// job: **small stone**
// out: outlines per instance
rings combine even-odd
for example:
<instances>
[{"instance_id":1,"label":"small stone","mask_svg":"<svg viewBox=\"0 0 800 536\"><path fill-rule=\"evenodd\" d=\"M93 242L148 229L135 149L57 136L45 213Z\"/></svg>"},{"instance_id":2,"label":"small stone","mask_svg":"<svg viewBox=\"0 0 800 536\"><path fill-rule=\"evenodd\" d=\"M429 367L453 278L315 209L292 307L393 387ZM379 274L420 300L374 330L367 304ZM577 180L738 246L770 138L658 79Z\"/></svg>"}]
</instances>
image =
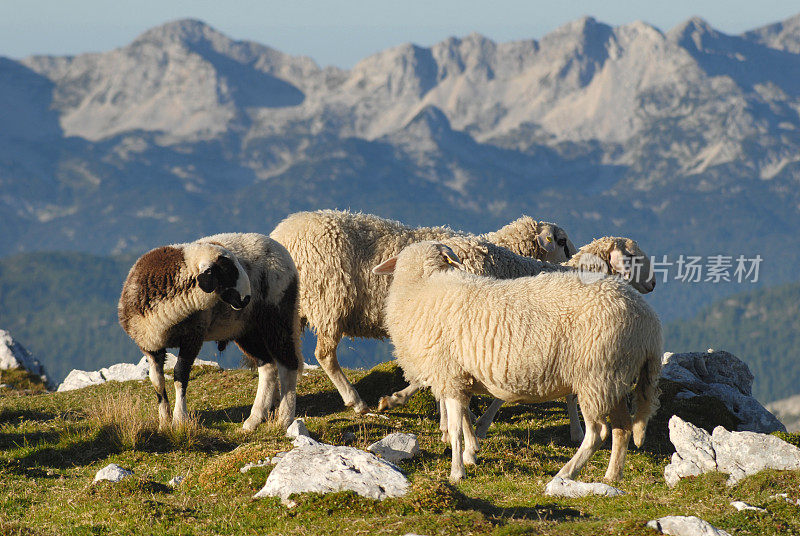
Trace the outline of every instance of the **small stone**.
<instances>
[{"instance_id":1,"label":"small stone","mask_svg":"<svg viewBox=\"0 0 800 536\"><path fill-rule=\"evenodd\" d=\"M308 430L305 424L303 419L298 418L289 426L286 432L286 437L292 438L296 438L300 436L304 436L309 437L310 435Z\"/></svg>"},{"instance_id":2,"label":"small stone","mask_svg":"<svg viewBox=\"0 0 800 536\"><path fill-rule=\"evenodd\" d=\"M115 483L120 481L128 476L133 475L132 471L125 469L114 463L108 465L96 473L93 482L95 483L102 480L107 480Z\"/></svg>"},{"instance_id":3,"label":"small stone","mask_svg":"<svg viewBox=\"0 0 800 536\"><path fill-rule=\"evenodd\" d=\"M368 446L367 450L382 457L382 458L394 463L402 460L411 458L419 452L419 444L416 435L405 433L392 433L380 440Z\"/></svg>"},{"instance_id":4,"label":"small stone","mask_svg":"<svg viewBox=\"0 0 800 536\"><path fill-rule=\"evenodd\" d=\"M742 501L734 501L729 504L739 511L746 510L750 511L754 511L766 514L767 510L762 508L752 506Z\"/></svg>"},{"instance_id":5,"label":"small stone","mask_svg":"<svg viewBox=\"0 0 800 536\"><path fill-rule=\"evenodd\" d=\"M705 521L695 516L668 516L647 522L647 526L664 534L675 536L731 536L728 532L717 528Z\"/></svg>"},{"instance_id":6,"label":"small stone","mask_svg":"<svg viewBox=\"0 0 800 536\"><path fill-rule=\"evenodd\" d=\"M584 497L590 495L596 495L612 497L625 494L625 492L617 488L601 483L585 483L559 477L555 477L545 486L545 495L551 496L568 497Z\"/></svg>"},{"instance_id":7,"label":"small stone","mask_svg":"<svg viewBox=\"0 0 800 536\"><path fill-rule=\"evenodd\" d=\"M171 479L168 483L168 486L175 488L177 487L184 481L185 477L181 475L177 475Z\"/></svg>"}]
</instances>

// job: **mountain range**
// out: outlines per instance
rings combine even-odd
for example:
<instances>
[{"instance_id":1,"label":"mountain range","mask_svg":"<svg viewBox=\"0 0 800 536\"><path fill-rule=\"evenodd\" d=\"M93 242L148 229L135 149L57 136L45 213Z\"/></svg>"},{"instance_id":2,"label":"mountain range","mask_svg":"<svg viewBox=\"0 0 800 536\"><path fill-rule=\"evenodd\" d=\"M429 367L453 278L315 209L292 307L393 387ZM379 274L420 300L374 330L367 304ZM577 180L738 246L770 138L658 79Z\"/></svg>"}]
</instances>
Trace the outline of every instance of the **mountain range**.
<instances>
[{"instance_id":1,"label":"mountain range","mask_svg":"<svg viewBox=\"0 0 800 536\"><path fill-rule=\"evenodd\" d=\"M589 17L574 21L537 40L497 43L478 34L448 39L428 48L406 43L367 57L350 69L318 66L311 58L291 56L258 43L235 41L198 20L179 20L151 29L126 46L107 52L60 57L0 58L0 256L37 251L76 251L100 256L137 254L152 247L228 230L267 232L289 212L334 207L371 212L417 225L446 224L472 232L491 231L523 213L563 225L577 246L601 235L630 235L654 258L674 263L681 255L764 258L757 283L678 282L673 263L666 281L649 298L666 321L691 317L716 299L752 288L795 282L800 253L796 230L800 223L800 15L739 35L725 35L695 17L665 32L641 21L614 28Z\"/></svg>"}]
</instances>

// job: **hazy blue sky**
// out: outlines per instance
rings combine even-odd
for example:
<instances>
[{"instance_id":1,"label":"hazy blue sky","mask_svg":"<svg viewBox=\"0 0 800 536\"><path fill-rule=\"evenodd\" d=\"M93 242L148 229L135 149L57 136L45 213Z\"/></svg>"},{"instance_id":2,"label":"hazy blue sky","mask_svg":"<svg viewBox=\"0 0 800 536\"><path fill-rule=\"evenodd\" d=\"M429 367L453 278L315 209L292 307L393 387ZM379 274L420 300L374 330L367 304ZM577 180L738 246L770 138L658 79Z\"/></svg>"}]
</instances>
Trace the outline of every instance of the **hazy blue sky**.
<instances>
[{"instance_id":1,"label":"hazy blue sky","mask_svg":"<svg viewBox=\"0 0 800 536\"><path fill-rule=\"evenodd\" d=\"M249 0L112 0L0 0L0 56L19 58L32 54L70 54L108 50L126 44L147 29L173 19L188 17L201 19L232 38L253 40L291 54L310 56L322 65L351 66L362 57L406 41L428 46L452 35L462 36L476 31L498 41L537 38L569 21L588 14L613 26L643 19L665 31L696 14L724 33L737 33L790 17L800 11L800 3L795 0L658 0L563 0L559 1L519 0L416 0L394 1L372 0L284 0L280 2Z\"/></svg>"}]
</instances>

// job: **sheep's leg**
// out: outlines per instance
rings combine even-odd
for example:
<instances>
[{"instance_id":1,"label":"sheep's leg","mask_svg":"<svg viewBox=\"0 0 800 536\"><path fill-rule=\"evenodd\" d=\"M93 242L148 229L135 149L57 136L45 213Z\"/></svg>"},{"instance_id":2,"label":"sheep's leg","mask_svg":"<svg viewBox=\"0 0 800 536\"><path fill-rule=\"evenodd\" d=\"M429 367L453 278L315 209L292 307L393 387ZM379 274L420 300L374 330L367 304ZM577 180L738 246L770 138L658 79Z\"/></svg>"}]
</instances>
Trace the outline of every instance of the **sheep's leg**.
<instances>
[{"instance_id":1,"label":"sheep's leg","mask_svg":"<svg viewBox=\"0 0 800 536\"><path fill-rule=\"evenodd\" d=\"M448 398L444 400L447 414L448 428L451 444L452 455L450 479L453 482L460 481L465 475L462 451L463 446L462 441L462 427L466 418L465 403L454 398Z\"/></svg>"},{"instance_id":2,"label":"sheep's leg","mask_svg":"<svg viewBox=\"0 0 800 536\"><path fill-rule=\"evenodd\" d=\"M396 392L391 395L381 397L378 404L378 411L382 411L387 409L391 409L398 406L405 405L408 401L416 392L420 390L420 386L412 383L401 391Z\"/></svg>"},{"instance_id":3,"label":"sheep's leg","mask_svg":"<svg viewBox=\"0 0 800 536\"><path fill-rule=\"evenodd\" d=\"M243 429L249 431L255 430L261 422L265 420L268 411L277 390L277 368L275 362L270 362L259 365L258 369L258 383L257 392L251 410L250 415L243 424Z\"/></svg>"},{"instance_id":4,"label":"sheep's leg","mask_svg":"<svg viewBox=\"0 0 800 536\"><path fill-rule=\"evenodd\" d=\"M479 442L472 427L471 418L469 412L464 412L462 419L462 429L464 437L464 450L462 458L465 465L474 465L477 463L476 454L479 448Z\"/></svg>"},{"instance_id":5,"label":"sheep's leg","mask_svg":"<svg viewBox=\"0 0 800 536\"><path fill-rule=\"evenodd\" d=\"M623 397L611 413L610 418L612 430L612 448L608 467L604 477L605 481L616 481L621 480L625 458L632 431L632 421L625 398Z\"/></svg>"},{"instance_id":6,"label":"sheep's leg","mask_svg":"<svg viewBox=\"0 0 800 536\"><path fill-rule=\"evenodd\" d=\"M495 418L498 411L505 401L498 399L494 399L482 416L478 418L475 424L476 431L476 435L478 438L485 439L489 428Z\"/></svg>"},{"instance_id":7,"label":"sheep's leg","mask_svg":"<svg viewBox=\"0 0 800 536\"><path fill-rule=\"evenodd\" d=\"M343 399L345 406L352 407L356 413L362 414L367 412L369 408L362 400L357 392L342 371L337 359L336 350L339 341L341 337L335 339L318 332L315 353L315 357L335 386Z\"/></svg>"},{"instance_id":8,"label":"sheep's leg","mask_svg":"<svg viewBox=\"0 0 800 536\"><path fill-rule=\"evenodd\" d=\"M184 342L181 344L177 362L174 371L174 378L175 394L176 398L172 421L174 425L184 425L188 419L188 413L186 403L186 392L188 385L191 368L199 352L202 345L202 337Z\"/></svg>"},{"instance_id":9,"label":"sheep's leg","mask_svg":"<svg viewBox=\"0 0 800 536\"><path fill-rule=\"evenodd\" d=\"M600 432L602 425L600 421L591 419L585 416L586 420L586 432L583 441L574 456L561 469L556 476L568 479L573 479L579 472L601 445L602 441L600 437Z\"/></svg>"},{"instance_id":10,"label":"sheep's leg","mask_svg":"<svg viewBox=\"0 0 800 536\"><path fill-rule=\"evenodd\" d=\"M296 406L296 389L298 370L293 370L279 365L278 370L280 381L280 402L277 413L277 420L285 431L295 419Z\"/></svg>"},{"instance_id":11,"label":"sheep's leg","mask_svg":"<svg viewBox=\"0 0 800 536\"><path fill-rule=\"evenodd\" d=\"M450 436L448 430L448 414L445 401L443 398L438 401L440 421L439 427L441 434L441 441L444 443L450 443Z\"/></svg>"},{"instance_id":12,"label":"sheep's leg","mask_svg":"<svg viewBox=\"0 0 800 536\"><path fill-rule=\"evenodd\" d=\"M166 350L162 349L155 352L143 352L147 355L150 366L149 371L149 377L156 392L159 416L159 430L163 431L170 426L170 405L166 391L164 375L164 365L166 358Z\"/></svg>"},{"instance_id":13,"label":"sheep's leg","mask_svg":"<svg viewBox=\"0 0 800 536\"><path fill-rule=\"evenodd\" d=\"M574 393L566 396L566 401L567 409L570 421L570 437L573 442L581 443L584 438L584 432L581 426L579 413L577 406L577 397ZM605 439L601 432L601 438Z\"/></svg>"}]
</instances>

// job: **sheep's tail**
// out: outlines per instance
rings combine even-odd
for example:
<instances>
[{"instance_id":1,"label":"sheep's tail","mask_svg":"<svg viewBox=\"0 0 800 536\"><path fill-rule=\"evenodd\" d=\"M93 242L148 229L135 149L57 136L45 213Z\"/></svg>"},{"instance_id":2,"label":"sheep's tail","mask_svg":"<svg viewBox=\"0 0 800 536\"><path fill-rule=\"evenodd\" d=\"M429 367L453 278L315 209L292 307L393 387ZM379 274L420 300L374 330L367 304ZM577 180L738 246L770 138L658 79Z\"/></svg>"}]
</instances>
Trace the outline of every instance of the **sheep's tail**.
<instances>
[{"instance_id":1,"label":"sheep's tail","mask_svg":"<svg viewBox=\"0 0 800 536\"><path fill-rule=\"evenodd\" d=\"M659 401L660 390L658 384L661 367L661 360L658 352L648 352L648 356L640 371L634 391L634 396L636 412L633 418L632 433L634 442L637 447L641 447L644 441L647 424L650 418L660 406Z\"/></svg>"}]
</instances>

